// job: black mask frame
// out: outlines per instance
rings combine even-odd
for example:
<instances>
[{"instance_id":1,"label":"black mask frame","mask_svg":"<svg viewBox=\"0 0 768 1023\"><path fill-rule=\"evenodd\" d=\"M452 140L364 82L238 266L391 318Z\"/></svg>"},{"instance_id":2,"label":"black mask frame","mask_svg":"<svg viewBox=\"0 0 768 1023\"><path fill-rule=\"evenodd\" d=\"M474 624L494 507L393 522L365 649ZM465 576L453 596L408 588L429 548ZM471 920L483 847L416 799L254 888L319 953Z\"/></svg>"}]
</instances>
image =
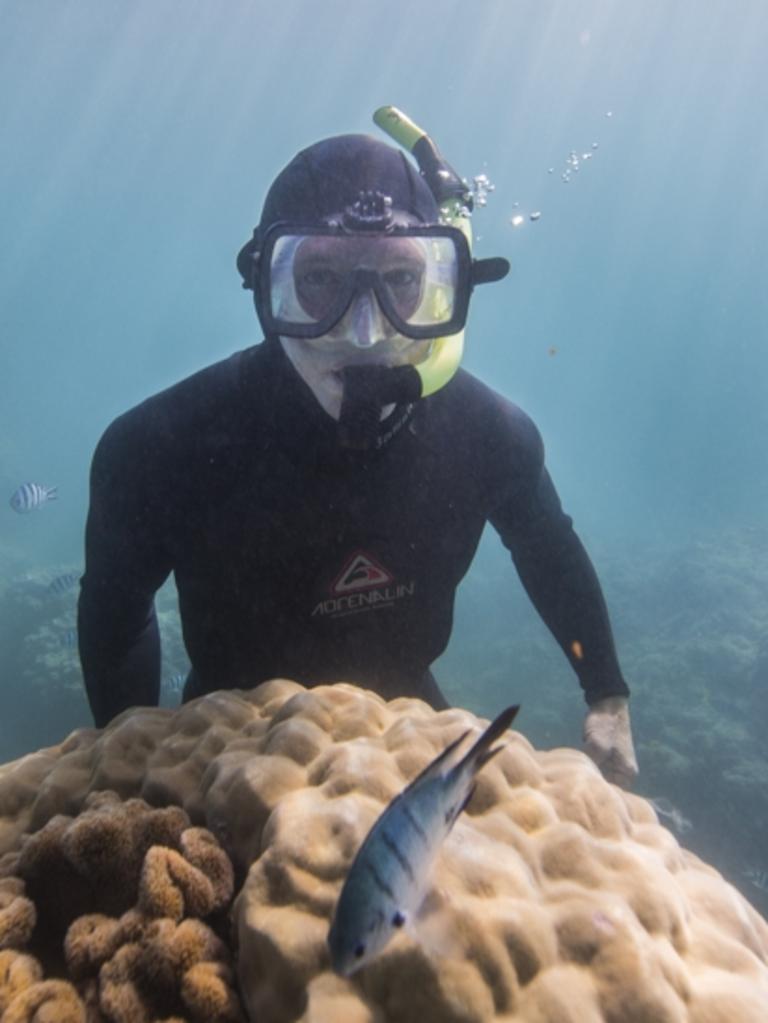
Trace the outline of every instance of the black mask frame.
<instances>
[{"instance_id":1,"label":"black mask frame","mask_svg":"<svg viewBox=\"0 0 768 1023\"><path fill-rule=\"evenodd\" d=\"M374 293L385 316L399 333L414 340L432 339L459 333L466 324L470 296L475 284L499 280L508 270L509 264L504 260L495 259L473 260L466 237L460 229L446 225L392 225L385 230L351 231L342 225L302 225L286 222L280 222L271 226L265 234L258 252L253 255L253 276L251 282L255 303L267 335L280 335L304 339L318 338L332 330L341 320L357 295L369 291ZM376 271L361 268L351 272L331 310L320 319L305 324L283 319L273 313L270 276L272 256L275 246L282 237L296 234L334 237L345 236L381 238L383 233L390 237L446 237L452 239L457 255L457 275L455 285L455 298L451 319L437 324L410 324L399 315Z\"/></svg>"}]
</instances>

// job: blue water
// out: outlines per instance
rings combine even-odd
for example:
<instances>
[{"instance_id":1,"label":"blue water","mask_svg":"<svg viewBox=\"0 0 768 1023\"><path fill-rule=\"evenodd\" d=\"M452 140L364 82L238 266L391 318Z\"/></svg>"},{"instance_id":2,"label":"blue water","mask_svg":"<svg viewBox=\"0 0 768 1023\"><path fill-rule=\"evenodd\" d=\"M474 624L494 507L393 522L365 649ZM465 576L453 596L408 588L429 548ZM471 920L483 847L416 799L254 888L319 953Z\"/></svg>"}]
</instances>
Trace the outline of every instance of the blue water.
<instances>
[{"instance_id":1,"label":"blue water","mask_svg":"<svg viewBox=\"0 0 768 1023\"><path fill-rule=\"evenodd\" d=\"M277 171L303 146L329 134L373 130L370 113L382 103L397 104L430 130L453 164L469 177L485 172L496 186L487 207L476 212L477 253L507 255L514 269L505 283L478 290L473 303L465 366L525 407L545 435L549 469L604 582L632 700L643 792L676 800L693 823L683 840L723 867L765 911L765 893L742 880L746 869L768 870L768 766L760 729L768 720L768 404L767 201L768 14L763 0L584 0L499 0L373 3L245 0L6 0L0 3L0 344L0 491L8 496L25 480L59 485L59 500L25 517L0 508L0 763L89 721L67 635L74 618L74 594L46 595L51 578L81 566L89 459L99 435L114 415L196 369L259 340L259 326L234 268L234 256L258 218L263 194ZM486 714L520 696L529 715L519 722L537 744L578 743L583 708L577 684L521 593L506 554L490 535L460 595L454 639L437 672L452 697ZM167 678L185 667L170 593L163 598ZM572 151L580 168L562 181Z\"/></svg>"}]
</instances>

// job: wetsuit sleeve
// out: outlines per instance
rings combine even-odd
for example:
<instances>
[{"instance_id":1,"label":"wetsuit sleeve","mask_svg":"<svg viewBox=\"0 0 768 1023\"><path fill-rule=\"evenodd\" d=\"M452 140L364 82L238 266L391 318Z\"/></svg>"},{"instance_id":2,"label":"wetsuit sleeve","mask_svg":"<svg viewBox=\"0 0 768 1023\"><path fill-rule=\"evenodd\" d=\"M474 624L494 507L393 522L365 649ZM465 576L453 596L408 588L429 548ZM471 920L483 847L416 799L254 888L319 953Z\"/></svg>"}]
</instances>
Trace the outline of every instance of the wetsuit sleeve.
<instances>
[{"instance_id":1,"label":"wetsuit sleeve","mask_svg":"<svg viewBox=\"0 0 768 1023\"><path fill-rule=\"evenodd\" d=\"M510 552L524 588L541 617L552 633L575 671L590 705L606 697L630 694L620 669L605 600L592 562L572 526L572 520L564 512L552 481L544 465L543 445L534 425L526 418L522 424L523 444L518 442L513 454L510 450L499 452L500 477L497 481L499 498L490 517L491 522Z\"/></svg>"},{"instance_id":2,"label":"wetsuit sleeve","mask_svg":"<svg viewBox=\"0 0 768 1023\"><path fill-rule=\"evenodd\" d=\"M91 467L90 504L86 527L85 566L78 607L79 650L87 696L96 725L100 728L119 712L133 705L157 705L159 697L161 661L159 634L153 597L170 572L170 562L163 545L163 526L158 496L153 490L147 446L124 419L115 421L98 444ZM155 479L155 488L164 490Z\"/></svg>"}]
</instances>

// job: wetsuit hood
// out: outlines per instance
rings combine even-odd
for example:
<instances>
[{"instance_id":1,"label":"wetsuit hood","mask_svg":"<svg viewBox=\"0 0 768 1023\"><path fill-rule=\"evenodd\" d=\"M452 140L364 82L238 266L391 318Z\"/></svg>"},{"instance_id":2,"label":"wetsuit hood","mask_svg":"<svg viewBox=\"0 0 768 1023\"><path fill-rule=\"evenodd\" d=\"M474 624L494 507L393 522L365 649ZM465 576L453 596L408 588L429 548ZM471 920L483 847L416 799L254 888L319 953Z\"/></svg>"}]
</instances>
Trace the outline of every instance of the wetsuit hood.
<instances>
[{"instance_id":1,"label":"wetsuit hood","mask_svg":"<svg viewBox=\"0 0 768 1023\"><path fill-rule=\"evenodd\" d=\"M368 135L346 134L322 140L300 151L278 175L267 193L259 222L251 238L238 254L237 265L243 279L243 287L254 291L255 307L269 343L278 340L270 332L262 314L258 288L254 288L258 257L266 232L276 224L287 222L295 225L322 226L332 217L352 207L365 194L385 197L392 210L406 214L423 224L440 224L440 210L427 182L402 151ZM338 440L343 446L369 448L379 444L382 433L380 422L381 409L388 404L407 406L421 396L421 381L412 367L402 367L383 375L379 366L371 366L345 377L344 396L339 421Z\"/></svg>"},{"instance_id":2,"label":"wetsuit hood","mask_svg":"<svg viewBox=\"0 0 768 1023\"><path fill-rule=\"evenodd\" d=\"M391 198L393 208L412 215L423 223L439 223L439 210L430 188L403 152L371 136L362 134L345 134L322 140L300 151L278 175L267 193L260 220L251 238L238 254L237 263L245 288L252 288L254 256L266 229L281 221L317 226L355 202L361 192L378 191Z\"/></svg>"}]
</instances>

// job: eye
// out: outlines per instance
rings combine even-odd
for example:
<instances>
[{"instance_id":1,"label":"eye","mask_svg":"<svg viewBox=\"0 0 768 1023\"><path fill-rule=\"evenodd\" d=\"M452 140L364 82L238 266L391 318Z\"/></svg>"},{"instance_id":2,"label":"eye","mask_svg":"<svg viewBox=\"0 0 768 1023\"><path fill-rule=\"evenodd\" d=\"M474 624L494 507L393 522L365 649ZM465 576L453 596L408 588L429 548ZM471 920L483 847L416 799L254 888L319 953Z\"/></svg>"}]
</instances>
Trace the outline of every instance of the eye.
<instances>
[{"instance_id":1,"label":"eye","mask_svg":"<svg viewBox=\"0 0 768 1023\"><path fill-rule=\"evenodd\" d=\"M360 943L356 946L354 950L354 954L357 959L361 958L365 955L366 948L365 944Z\"/></svg>"},{"instance_id":2,"label":"eye","mask_svg":"<svg viewBox=\"0 0 768 1023\"><path fill-rule=\"evenodd\" d=\"M324 288L338 287L340 278L334 271L324 268L316 268L307 271L301 275L299 283L302 288Z\"/></svg>"},{"instance_id":3,"label":"eye","mask_svg":"<svg viewBox=\"0 0 768 1023\"><path fill-rule=\"evenodd\" d=\"M391 922L394 927L399 928L403 926L406 920L405 916L402 912L398 910L393 916Z\"/></svg>"},{"instance_id":4,"label":"eye","mask_svg":"<svg viewBox=\"0 0 768 1023\"><path fill-rule=\"evenodd\" d=\"M417 286L419 282L419 275L412 270L405 268L401 268L388 271L383 275L386 285L393 290L397 290Z\"/></svg>"}]
</instances>

